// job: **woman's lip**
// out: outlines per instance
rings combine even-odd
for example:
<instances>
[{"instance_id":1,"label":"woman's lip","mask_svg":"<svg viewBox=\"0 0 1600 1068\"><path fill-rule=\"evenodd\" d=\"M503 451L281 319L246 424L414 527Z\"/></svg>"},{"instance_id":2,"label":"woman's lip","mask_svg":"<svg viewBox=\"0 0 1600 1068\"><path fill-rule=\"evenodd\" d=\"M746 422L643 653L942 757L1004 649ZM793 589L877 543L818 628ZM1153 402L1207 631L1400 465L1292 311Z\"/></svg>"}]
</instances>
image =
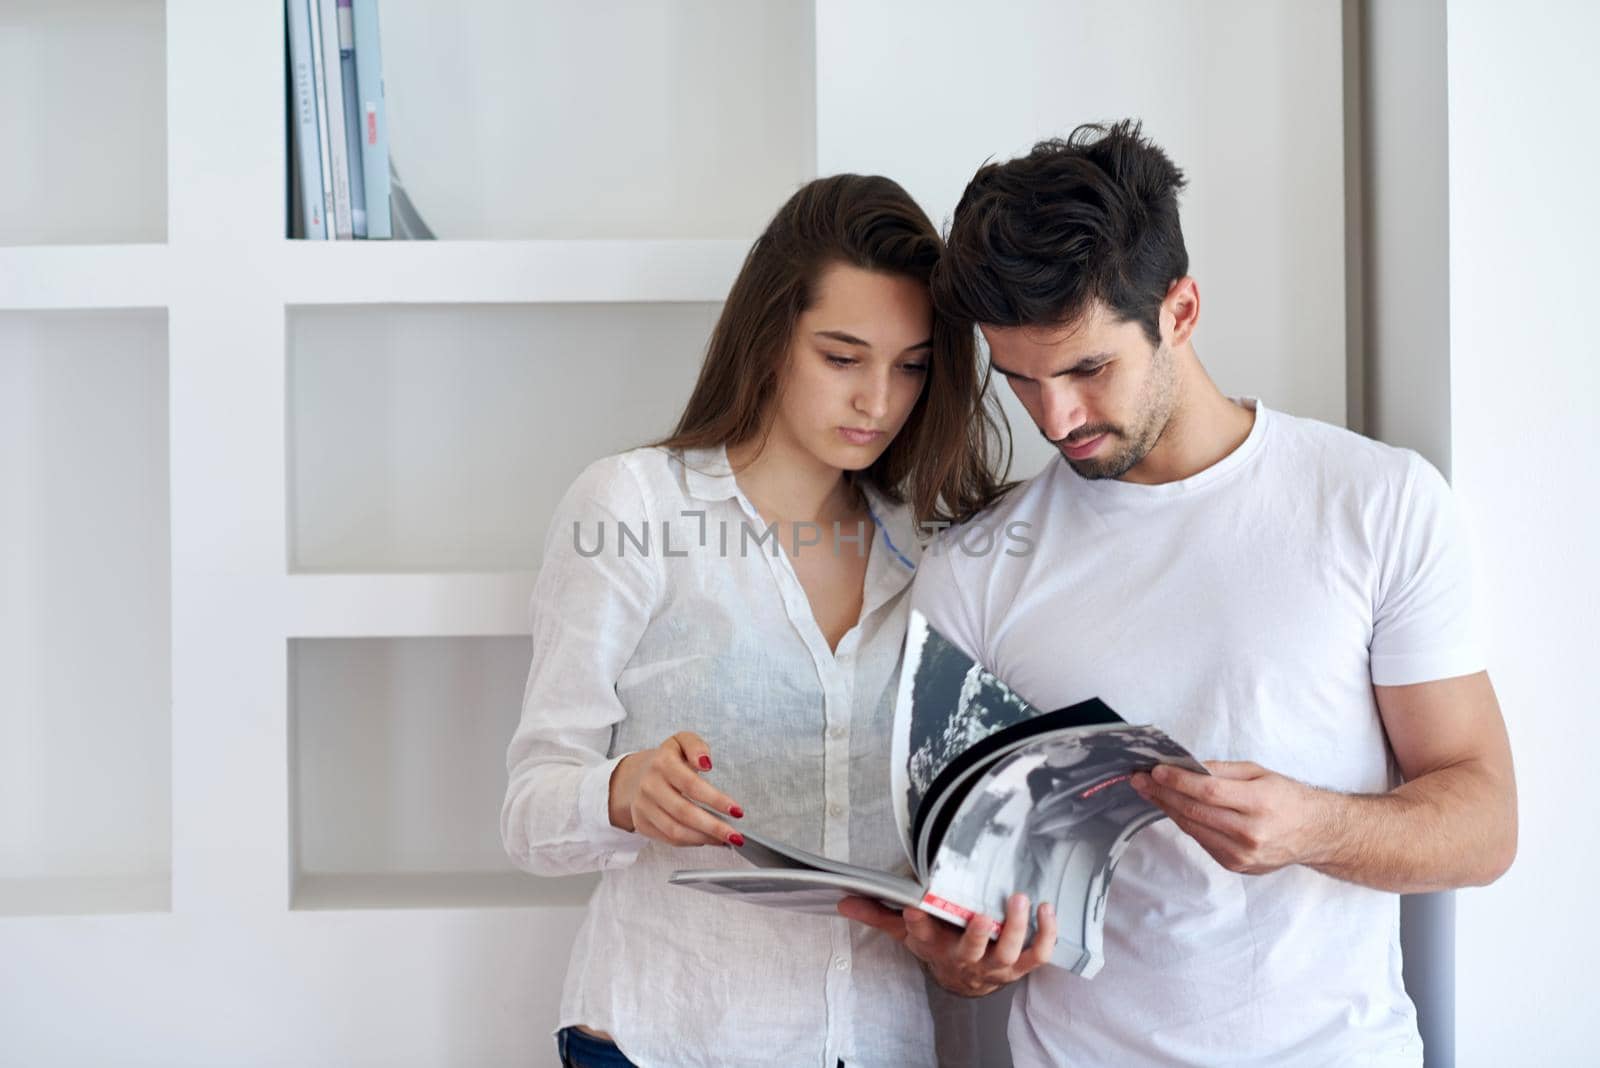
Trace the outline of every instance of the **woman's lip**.
<instances>
[{"instance_id":1,"label":"woman's lip","mask_svg":"<svg viewBox=\"0 0 1600 1068\"><path fill-rule=\"evenodd\" d=\"M839 431L846 440L854 444L861 445L869 444L883 436L884 431L880 430L862 429L840 427Z\"/></svg>"},{"instance_id":2,"label":"woman's lip","mask_svg":"<svg viewBox=\"0 0 1600 1068\"><path fill-rule=\"evenodd\" d=\"M1095 452L1106 435L1102 433L1075 445L1064 445L1063 448L1066 454L1070 459L1077 460L1086 459Z\"/></svg>"}]
</instances>

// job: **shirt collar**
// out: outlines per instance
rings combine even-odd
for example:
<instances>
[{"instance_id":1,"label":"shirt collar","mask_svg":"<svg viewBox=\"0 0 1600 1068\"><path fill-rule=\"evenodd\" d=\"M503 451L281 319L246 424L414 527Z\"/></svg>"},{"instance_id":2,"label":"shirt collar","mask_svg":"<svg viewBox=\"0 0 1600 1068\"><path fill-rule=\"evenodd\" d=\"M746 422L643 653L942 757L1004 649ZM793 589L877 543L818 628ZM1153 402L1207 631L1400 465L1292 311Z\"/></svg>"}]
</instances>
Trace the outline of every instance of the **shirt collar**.
<instances>
[{"instance_id":1,"label":"shirt collar","mask_svg":"<svg viewBox=\"0 0 1600 1068\"><path fill-rule=\"evenodd\" d=\"M686 490L690 496L703 501L719 501L739 497L738 486L727 457L725 448L720 446L683 450L681 454Z\"/></svg>"},{"instance_id":2,"label":"shirt collar","mask_svg":"<svg viewBox=\"0 0 1600 1068\"><path fill-rule=\"evenodd\" d=\"M909 578L920 560L922 544L909 505L889 499L873 486L863 483L862 488L867 499L875 529L876 544L894 563L891 573L902 572ZM683 450L681 455L686 493L697 500L711 502L735 499L744 502L724 446Z\"/></svg>"}]
</instances>

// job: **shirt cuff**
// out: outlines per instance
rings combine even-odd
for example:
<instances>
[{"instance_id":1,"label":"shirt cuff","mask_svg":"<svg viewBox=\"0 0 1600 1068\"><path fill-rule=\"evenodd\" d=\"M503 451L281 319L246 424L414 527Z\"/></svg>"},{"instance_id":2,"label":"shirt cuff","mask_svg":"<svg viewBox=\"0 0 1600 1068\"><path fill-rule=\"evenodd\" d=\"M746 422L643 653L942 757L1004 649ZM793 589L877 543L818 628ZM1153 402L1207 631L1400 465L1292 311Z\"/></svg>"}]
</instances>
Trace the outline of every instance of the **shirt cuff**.
<instances>
[{"instance_id":1,"label":"shirt cuff","mask_svg":"<svg viewBox=\"0 0 1600 1068\"><path fill-rule=\"evenodd\" d=\"M601 867L611 867L630 863L647 840L643 835L618 828L611 823L609 813L610 780L616 767L629 754L625 753L597 764L586 771L579 785L578 806L580 829L595 848L606 854Z\"/></svg>"}]
</instances>

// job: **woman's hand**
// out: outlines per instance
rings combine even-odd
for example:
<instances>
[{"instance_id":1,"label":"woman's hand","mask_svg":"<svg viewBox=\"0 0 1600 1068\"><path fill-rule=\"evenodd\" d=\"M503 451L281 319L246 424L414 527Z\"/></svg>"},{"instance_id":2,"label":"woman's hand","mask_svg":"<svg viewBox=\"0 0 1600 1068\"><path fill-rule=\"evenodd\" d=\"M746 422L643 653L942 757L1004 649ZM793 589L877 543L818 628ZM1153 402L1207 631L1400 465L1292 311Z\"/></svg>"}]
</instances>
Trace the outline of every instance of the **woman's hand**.
<instances>
[{"instance_id":1,"label":"woman's hand","mask_svg":"<svg viewBox=\"0 0 1600 1068\"><path fill-rule=\"evenodd\" d=\"M609 797L610 822L615 826L675 846L720 845L743 845L744 838L716 816L692 802L700 802L737 819L743 817L743 810L730 798L703 780L700 773L711 771L712 764L707 744L693 732L678 732L656 748L630 754L617 764L611 777Z\"/></svg>"}]
</instances>

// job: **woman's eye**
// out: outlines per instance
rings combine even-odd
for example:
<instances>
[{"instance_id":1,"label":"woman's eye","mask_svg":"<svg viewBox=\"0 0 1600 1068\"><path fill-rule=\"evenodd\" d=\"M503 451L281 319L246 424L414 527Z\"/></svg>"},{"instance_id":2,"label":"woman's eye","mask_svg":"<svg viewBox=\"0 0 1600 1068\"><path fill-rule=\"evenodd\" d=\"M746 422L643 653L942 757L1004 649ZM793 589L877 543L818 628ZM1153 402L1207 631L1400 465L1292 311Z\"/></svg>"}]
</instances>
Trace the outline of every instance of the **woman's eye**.
<instances>
[{"instance_id":1,"label":"woman's eye","mask_svg":"<svg viewBox=\"0 0 1600 1068\"><path fill-rule=\"evenodd\" d=\"M927 369L927 363L911 363L902 365L903 370L912 374L919 374L924 373Z\"/></svg>"},{"instance_id":2,"label":"woman's eye","mask_svg":"<svg viewBox=\"0 0 1600 1068\"><path fill-rule=\"evenodd\" d=\"M837 367L846 367L853 366L857 361L853 358L831 354L825 354L825 358L828 363Z\"/></svg>"}]
</instances>

